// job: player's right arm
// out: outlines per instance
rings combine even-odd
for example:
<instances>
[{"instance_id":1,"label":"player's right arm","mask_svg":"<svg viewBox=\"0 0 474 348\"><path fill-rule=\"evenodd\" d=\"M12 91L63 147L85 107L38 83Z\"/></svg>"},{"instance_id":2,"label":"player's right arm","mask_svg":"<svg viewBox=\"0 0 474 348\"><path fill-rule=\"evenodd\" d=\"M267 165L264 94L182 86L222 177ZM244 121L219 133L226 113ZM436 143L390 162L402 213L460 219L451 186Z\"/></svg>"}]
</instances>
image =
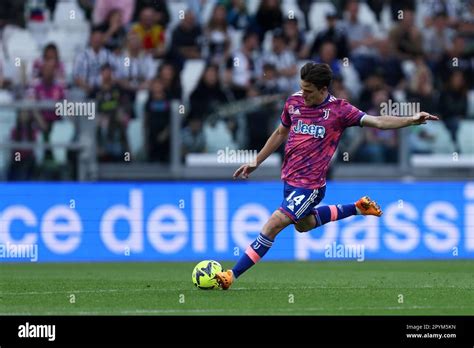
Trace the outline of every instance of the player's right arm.
<instances>
[{"instance_id":1,"label":"player's right arm","mask_svg":"<svg viewBox=\"0 0 474 348\"><path fill-rule=\"evenodd\" d=\"M241 177L245 179L249 177L250 173L257 169L260 164L281 146L286 140L291 129L281 124L279 126L272 134L268 139L265 145L257 155L256 159L253 163L245 164L239 167L235 172L233 176L234 179Z\"/></svg>"}]
</instances>

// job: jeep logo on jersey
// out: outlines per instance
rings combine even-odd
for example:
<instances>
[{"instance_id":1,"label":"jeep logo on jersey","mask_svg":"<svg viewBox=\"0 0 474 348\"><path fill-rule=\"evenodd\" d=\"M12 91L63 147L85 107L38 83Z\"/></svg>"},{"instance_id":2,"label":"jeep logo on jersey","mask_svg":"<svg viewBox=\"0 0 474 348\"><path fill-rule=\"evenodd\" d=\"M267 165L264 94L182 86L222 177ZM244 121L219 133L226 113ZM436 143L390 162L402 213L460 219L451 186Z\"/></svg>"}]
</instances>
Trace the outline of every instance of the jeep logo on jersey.
<instances>
[{"instance_id":1,"label":"jeep logo on jersey","mask_svg":"<svg viewBox=\"0 0 474 348\"><path fill-rule=\"evenodd\" d=\"M303 120L299 120L297 124L293 129L294 133L304 134L308 134L312 135L316 138L324 138L325 132L325 127L312 124L306 124L301 121Z\"/></svg>"}]
</instances>

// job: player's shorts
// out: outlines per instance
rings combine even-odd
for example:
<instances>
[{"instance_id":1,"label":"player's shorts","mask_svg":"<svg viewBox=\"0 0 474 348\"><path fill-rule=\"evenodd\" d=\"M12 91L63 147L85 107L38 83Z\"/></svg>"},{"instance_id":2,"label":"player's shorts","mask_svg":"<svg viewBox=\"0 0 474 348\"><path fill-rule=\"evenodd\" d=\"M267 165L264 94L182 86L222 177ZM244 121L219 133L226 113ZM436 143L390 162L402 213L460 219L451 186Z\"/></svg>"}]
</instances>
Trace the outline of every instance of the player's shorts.
<instances>
[{"instance_id":1,"label":"player's shorts","mask_svg":"<svg viewBox=\"0 0 474 348\"><path fill-rule=\"evenodd\" d=\"M312 214L315 206L321 202L325 195L326 185L318 189L308 189L295 187L285 182L284 185L284 198L279 209L281 211L291 219L295 224L300 219Z\"/></svg>"}]
</instances>

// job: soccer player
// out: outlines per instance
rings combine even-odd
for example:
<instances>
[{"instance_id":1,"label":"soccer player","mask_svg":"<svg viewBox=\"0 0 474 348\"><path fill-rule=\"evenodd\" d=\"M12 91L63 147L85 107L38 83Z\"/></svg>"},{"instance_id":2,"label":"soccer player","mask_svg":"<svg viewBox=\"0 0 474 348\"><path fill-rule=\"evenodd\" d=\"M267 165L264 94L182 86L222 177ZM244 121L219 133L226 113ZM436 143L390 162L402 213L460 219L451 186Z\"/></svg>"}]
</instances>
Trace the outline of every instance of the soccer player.
<instances>
[{"instance_id":1,"label":"soccer player","mask_svg":"<svg viewBox=\"0 0 474 348\"><path fill-rule=\"evenodd\" d=\"M332 156L336 150L340 138L345 128L357 125L382 129L395 129L415 125L425 124L429 120L437 120L439 118L422 111L410 117L384 116L374 116L368 115L350 104L345 100L336 98L327 91L333 75L329 65L310 62L301 67L300 90L287 99L281 117L281 124L273 133L257 156L256 163L244 164L234 172L234 179L241 177L245 179L272 153L277 150L282 143L287 140L281 178L284 182L283 202L267 221L258 237L251 244L232 269L217 274L216 278L223 289L228 289L234 281L263 257L271 247L277 235L290 224L294 224L297 231L305 232L330 222L346 218L353 215L368 215L381 216L382 212L379 206L367 196L360 198L357 202L352 204L323 206L315 208L324 197L326 189L326 176Z\"/></svg>"}]
</instances>

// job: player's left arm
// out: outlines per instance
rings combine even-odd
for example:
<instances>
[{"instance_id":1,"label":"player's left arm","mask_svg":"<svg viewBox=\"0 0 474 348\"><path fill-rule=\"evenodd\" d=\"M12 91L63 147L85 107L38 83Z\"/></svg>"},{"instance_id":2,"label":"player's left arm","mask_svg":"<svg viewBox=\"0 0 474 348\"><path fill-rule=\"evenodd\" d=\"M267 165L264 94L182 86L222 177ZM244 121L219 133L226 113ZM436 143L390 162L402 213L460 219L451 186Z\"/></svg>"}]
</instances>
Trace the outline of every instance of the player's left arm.
<instances>
[{"instance_id":1,"label":"player's left arm","mask_svg":"<svg viewBox=\"0 0 474 348\"><path fill-rule=\"evenodd\" d=\"M361 125L367 127L371 127L381 129L396 129L410 126L415 125L425 124L429 121L435 121L439 120L439 118L426 112L420 112L410 117L388 116L380 116L364 115L361 120Z\"/></svg>"}]
</instances>

